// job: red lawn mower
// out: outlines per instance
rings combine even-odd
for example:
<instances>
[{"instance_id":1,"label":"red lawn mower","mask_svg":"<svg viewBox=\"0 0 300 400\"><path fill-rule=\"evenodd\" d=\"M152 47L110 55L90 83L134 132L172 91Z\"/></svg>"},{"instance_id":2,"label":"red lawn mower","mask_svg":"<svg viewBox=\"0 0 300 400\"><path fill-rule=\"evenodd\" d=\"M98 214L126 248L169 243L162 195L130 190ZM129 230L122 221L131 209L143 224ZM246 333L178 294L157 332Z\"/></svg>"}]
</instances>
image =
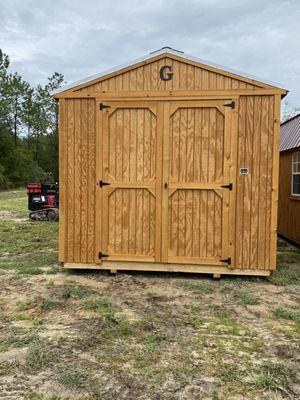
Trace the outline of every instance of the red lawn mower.
<instances>
[{"instance_id":1,"label":"red lawn mower","mask_svg":"<svg viewBox=\"0 0 300 400\"><path fill-rule=\"evenodd\" d=\"M29 183L27 186L28 204L28 208L30 211L29 218L33 220L42 221L59 221L59 195L58 182L52 183L48 179L43 183Z\"/></svg>"}]
</instances>

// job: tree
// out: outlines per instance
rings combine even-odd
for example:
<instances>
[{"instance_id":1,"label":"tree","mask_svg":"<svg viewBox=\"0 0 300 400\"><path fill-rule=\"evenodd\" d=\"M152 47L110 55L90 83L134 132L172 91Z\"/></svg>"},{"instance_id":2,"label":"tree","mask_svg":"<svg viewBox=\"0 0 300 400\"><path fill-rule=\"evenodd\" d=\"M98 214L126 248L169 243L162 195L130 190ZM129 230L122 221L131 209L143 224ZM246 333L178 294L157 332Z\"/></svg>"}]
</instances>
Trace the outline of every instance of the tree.
<instances>
[{"instance_id":1,"label":"tree","mask_svg":"<svg viewBox=\"0 0 300 400\"><path fill-rule=\"evenodd\" d=\"M44 85L32 86L16 73L8 73L10 62L9 57L0 48L0 188L5 188L25 185L30 181L44 179L46 171L51 171L57 180L58 174L58 152L57 103L51 95L51 91L57 89L62 83L64 79L62 74L56 73L49 77Z\"/></svg>"},{"instance_id":2,"label":"tree","mask_svg":"<svg viewBox=\"0 0 300 400\"><path fill-rule=\"evenodd\" d=\"M283 107L282 118L282 122L286 121L296 115L300 112L300 107L296 107L291 104L288 100L285 100Z\"/></svg>"}]
</instances>

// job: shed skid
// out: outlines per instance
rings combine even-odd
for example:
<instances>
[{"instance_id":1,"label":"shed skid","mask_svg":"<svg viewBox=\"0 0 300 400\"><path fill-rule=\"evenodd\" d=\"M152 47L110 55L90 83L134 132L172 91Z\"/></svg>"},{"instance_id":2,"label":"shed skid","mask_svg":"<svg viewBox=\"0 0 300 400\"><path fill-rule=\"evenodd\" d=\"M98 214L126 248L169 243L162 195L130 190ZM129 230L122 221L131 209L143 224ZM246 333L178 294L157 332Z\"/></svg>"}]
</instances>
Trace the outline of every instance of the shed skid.
<instances>
[{"instance_id":1,"label":"shed skid","mask_svg":"<svg viewBox=\"0 0 300 400\"><path fill-rule=\"evenodd\" d=\"M278 188L278 146L281 96L286 95L286 90L268 84L196 62L180 53L159 51L138 63L69 87L54 96L59 100L60 198L61 212L59 236L59 259L66 268L73 268L211 273L216 277L223 274L269 276L276 265L276 240ZM163 76L166 66L171 75Z\"/></svg>"}]
</instances>

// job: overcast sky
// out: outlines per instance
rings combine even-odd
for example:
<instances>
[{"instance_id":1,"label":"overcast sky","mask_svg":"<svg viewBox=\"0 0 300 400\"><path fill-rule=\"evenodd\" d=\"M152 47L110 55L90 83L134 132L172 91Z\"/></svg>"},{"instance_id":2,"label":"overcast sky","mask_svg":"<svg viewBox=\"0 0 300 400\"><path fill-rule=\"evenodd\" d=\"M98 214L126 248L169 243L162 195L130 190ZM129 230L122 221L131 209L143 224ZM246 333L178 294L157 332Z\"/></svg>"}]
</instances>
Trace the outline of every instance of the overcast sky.
<instances>
[{"instance_id":1,"label":"overcast sky","mask_svg":"<svg viewBox=\"0 0 300 400\"><path fill-rule=\"evenodd\" d=\"M164 46L170 46L184 51L188 54L249 73L269 80L281 83L289 90L288 100L295 106L300 106L300 0L122 0L0 0L0 47L11 57L11 70L19 72L24 78L34 83L42 83L55 71L63 73L68 83L135 59Z\"/></svg>"}]
</instances>

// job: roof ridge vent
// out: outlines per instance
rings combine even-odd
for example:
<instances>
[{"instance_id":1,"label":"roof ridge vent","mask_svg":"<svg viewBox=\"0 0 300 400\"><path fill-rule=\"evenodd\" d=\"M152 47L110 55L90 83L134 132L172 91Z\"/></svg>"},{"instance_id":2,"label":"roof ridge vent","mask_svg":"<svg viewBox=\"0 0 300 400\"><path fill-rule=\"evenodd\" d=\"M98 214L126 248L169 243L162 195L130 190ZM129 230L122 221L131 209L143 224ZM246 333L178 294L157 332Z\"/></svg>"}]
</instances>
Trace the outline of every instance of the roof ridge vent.
<instances>
[{"instance_id":1,"label":"roof ridge vent","mask_svg":"<svg viewBox=\"0 0 300 400\"><path fill-rule=\"evenodd\" d=\"M167 49L165 50L170 50L184 54L184 51L178 50L168 46L165 46L157 50L153 51L148 54L151 54L156 53L162 50Z\"/></svg>"}]
</instances>

